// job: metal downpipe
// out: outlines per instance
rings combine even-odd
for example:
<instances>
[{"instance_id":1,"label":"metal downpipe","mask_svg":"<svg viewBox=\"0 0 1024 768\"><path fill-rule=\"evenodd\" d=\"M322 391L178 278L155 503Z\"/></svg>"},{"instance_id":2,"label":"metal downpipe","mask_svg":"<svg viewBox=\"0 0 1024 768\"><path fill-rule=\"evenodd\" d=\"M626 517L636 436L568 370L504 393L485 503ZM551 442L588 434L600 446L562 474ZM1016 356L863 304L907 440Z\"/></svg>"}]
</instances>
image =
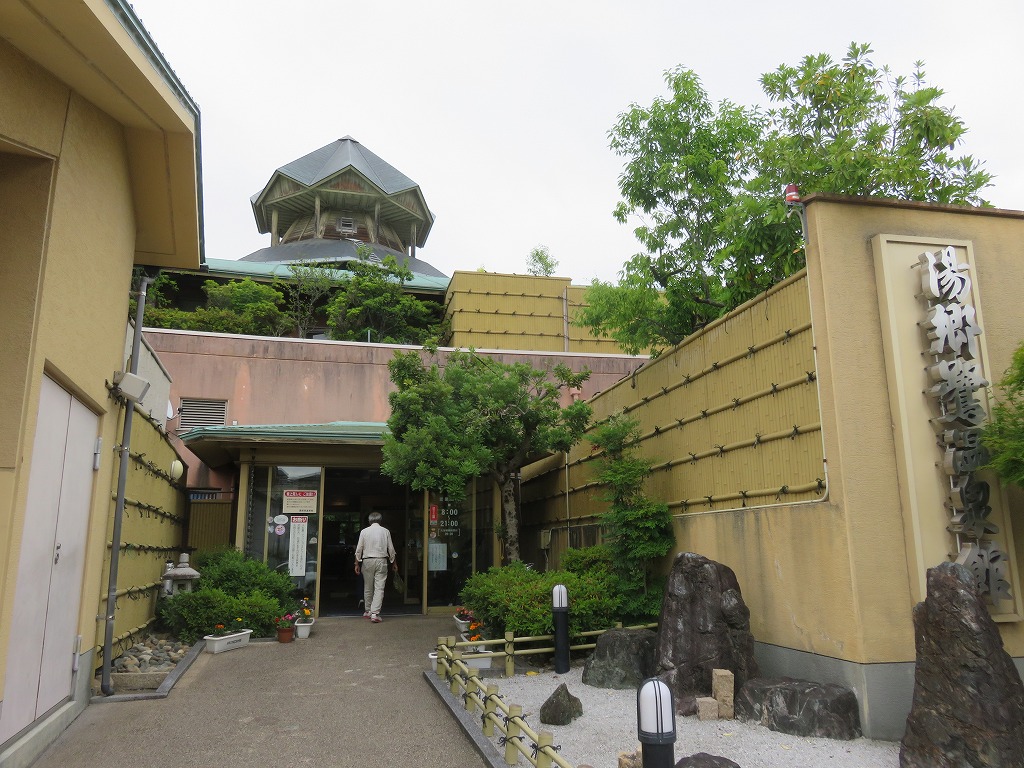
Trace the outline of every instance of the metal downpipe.
<instances>
[{"instance_id":1,"label":"metal downpipe","mask_svg":"<svg viewBox=\"0 0 1024 768\"><path fill-rule=\"evenodd\" d=\"M101 690L104 695L112 695L114 691L111 681L111 663L119 561L121 532L125 502L125 497L134 409L134 404L130 399L127 403L120 448L120 462L112 533L103 650L103 661L101 679ZM155 278L143 274L140 284L138 296L129 373L137 374L140 350L143 319L148 284Z\"/></svg>"}]
</instances>

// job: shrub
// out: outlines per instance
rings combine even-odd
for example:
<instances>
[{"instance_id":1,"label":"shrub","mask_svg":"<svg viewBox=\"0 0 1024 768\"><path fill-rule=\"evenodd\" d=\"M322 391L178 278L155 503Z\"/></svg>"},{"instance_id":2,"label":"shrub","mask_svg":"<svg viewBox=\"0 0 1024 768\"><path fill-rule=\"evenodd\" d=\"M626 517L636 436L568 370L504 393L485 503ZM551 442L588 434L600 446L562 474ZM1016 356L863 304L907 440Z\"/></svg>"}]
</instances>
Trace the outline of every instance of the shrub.
<instances>
[{"instance_id":1,"label":"shrub","mask_svg":"<svg viewBox=\"0 0 1024 768\"><path fill-rule=\"evenodd\" d=\"M273 619L294 608L293 582L286 574L272 570L267 565L232 549L196 553L193 564L201 574L194 591L163 599L158 603L157 614L162 626L183 642L192 643L205 635L213 633L218 623L228 626L239 625L236 619L242 618L241 627L252 629L257 637L273 635L275 628Z\"/></svg>"},{"instance_id":2,"label":"shrub","mask_svg":"<svg viewBox=\"0 0 1024 768\"><path fill-rule=\"evenodd\" d=\"M555 584L564 584L569 596L569 628L571 634L614 626L618 602L614 594L612 575L596 567L584 575L564 571L538 572L528 568L519 560L503 567L494 567L470 577L461 593L461 600L485 626L490 637L501 637L508 630L521 637L551 634L553 630L551 600Z\"/></svg>"},{"instance_id":3,"label":"shrub","mask_svg":"<svg viewBox=\"0 0 1024 768\"><path fill-rule=\"evenodd\" d=\"M195 567L201 574L197 587L202 588L212 587L219 589L232 596L241 596L260 590L275 599L283 606L291 606L294 602L293 594L295 586L291 578L286 574L269 568L265 563L253 559L234 549L226 549L209 552L198 552L194 561Z\"/></svg>"},{"instance_id":4,"label":"shrub","mask_svg":"<svg viewBox=\"0 0 1024 768\"><path fill-rule=\"evenodd\" d=\"M206 587L192 592L186 592L161 600L157 608L158 617L165 628L183 642L193 643L207 634L212 634L218 624L252 629L255 637L273 636L275 628L273 618L282 612L281 602L259 589L243 595L234 596L216 588Z\"/></svg>"},{"instance_id":5,"label":"shrub","mask_svg":"<svg viewBox=\"0 0 1024 768\"><path fill-rule=\"evenodd\" d=\"M561 565L563 570L582 576L586 576L592 573L601 574L611 574L614 570L613 550L607 545L598 545L579 549L571 548L561 554Z\"/></svg>"}]
</instances>

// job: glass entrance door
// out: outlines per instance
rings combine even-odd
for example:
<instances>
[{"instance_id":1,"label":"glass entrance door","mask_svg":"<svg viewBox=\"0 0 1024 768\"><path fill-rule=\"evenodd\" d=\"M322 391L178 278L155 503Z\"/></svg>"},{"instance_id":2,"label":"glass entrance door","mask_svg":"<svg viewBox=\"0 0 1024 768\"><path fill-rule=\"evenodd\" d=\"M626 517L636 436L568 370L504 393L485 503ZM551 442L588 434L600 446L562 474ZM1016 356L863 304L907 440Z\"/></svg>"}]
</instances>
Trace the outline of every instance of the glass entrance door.
<instances>
[{"instance_id":1,"label":"glass entrance door","mask_svg":"<svg viewBox=\"0 0 1024 768\"><path fill-rule=\"evenodd\" d=\"M271 483L267 525L266 562L271 568L285 573L293 579L297 596L315 599L318 576L318 548L320 513L321 467L277 466L271 468Z\"/></svg>"},{"instance_id":2,"label":"glass entrance door","mask_svg":"<svg viewBox=\"0 0 1024 768\"><path fill-rule=\"evenodd\" d=\"M357 615L363 612L364 589L362 576L354 574L355 552L360 530L368 525L368 514L376 511L382 514L381 525L391 532L405 589L402 593L396 589L393 578L389 575L383 605L383 613L421 612L419 572L410 569L410 562L416 559L416 539L410 536L408 508L411 498L405 488L394 484L375 469L329 467L325 469L323 537L320 564L321 580L318 608L320 615Z\"/></svg>"}]
</instances>

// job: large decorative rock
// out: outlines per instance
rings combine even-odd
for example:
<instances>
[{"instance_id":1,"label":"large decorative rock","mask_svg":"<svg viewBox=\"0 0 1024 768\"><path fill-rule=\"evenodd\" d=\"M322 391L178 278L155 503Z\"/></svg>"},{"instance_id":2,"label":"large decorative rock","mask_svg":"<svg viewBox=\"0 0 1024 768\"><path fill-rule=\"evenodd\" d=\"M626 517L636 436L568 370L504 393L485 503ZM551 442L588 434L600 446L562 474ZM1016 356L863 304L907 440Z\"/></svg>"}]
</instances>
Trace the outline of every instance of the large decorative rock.
<instances>
[{"instance_id":1,"label":"large decorative rock","mask_svg":"<svg viewBox=\"0 0 1024 768\"><path fill-rule=\"evenodd\" d=\"M733 571L726 566L694 553L680 553L675 558L665 589L659 624L656 655L657 675L669 685L677 702L692 695L707 696L712 693L712 671L717 668L733 671L737 688L759 672L753 651L754 642L749 623L749 610L743 602L738 582Z\"/></svg>"},{"instance_id":2,"label":"large decorative rock","mask_svg":"<svg viewBox=\"0 0 1024 768\"><path fill-rule=\"evenodd\" d=\"M681 759L675 764L675 768L741 768L738 764L724 757L711 755L707 753L698 753Z\"/></svg>"},{"instance_id":3,"label":"large decorative rock","mask_svg":"<svg viewBox=\"0 0 1024 768\"><path fill-rule=\"evenodd\" d=\"M652 631L644 629L612 629L599 636L594 651L585 663L581 682L594 687L614 689L637 689L645 679L655 675L655 650L658 636Z\"/></svg>"},{"instance_id":4,"label":"large decorative rock","mask_svg":"<svg viewBox=\"0 0 1024 768\"><path fill-rule=\"evenodd\" d=\"M847 740L861 737L858 703L855 695L851 690L839 685L818 683L790 678L756 678L745 682L735 701L736 715L740 720L758 722L772 730L798 736L811 736Z\"/></svg>"},{"instance_id":5,"label":"large decorative rock","mask_svg":"<svg viewBox=\"0 0 1024 768\"><path fill-rule=\"evenodd\" d=\"M952 563L944 563L927 571L927 598L913 609L917 656L913 702L901 748L900 763L905 768L940 768L960 766L1024 767L1024 684L1004 646L999 632L977 591L973 577L965 567Z\"/></svg>"},{"instance_id":6,"label":"large decorative rock","mask_svg":"<svg viewBox=\"0 0 1024 768\"><path fill-rule=\"evenodd\" d=\"M569 692L567 687L563 682L555 691L540 707L540 721L545 724L556 725L568 725L576 718L583 714L583 708L581 700Z\"/></svg>"}]
</instances>

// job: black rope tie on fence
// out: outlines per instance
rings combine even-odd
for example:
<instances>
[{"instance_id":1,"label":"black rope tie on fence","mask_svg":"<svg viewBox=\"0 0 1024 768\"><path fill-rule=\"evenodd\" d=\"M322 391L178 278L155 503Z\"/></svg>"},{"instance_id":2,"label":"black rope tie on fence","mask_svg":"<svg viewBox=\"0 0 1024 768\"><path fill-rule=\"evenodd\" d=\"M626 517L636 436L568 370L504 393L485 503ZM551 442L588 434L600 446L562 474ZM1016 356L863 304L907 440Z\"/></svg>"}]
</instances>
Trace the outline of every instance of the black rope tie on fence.
<instances>
[{"instance_id":1,"label":"black rope tie on fence","mask_svg":"<svg viewBox=\"0 0 1024 768\"><path fill-rule=\"evenodd\" d=\"M793 336L791 329L786 329L784 333L785 338L784 339L782 343L785 344L790 340Z\"/></svg>"},{"instance_id":2,"label":"black rope tie on fence","mask_svg":"<svg viewBox=\"0 0 1024 768\"><path fill-rule=\"evenodd\" d=\"M807 376L807 382L810 383L814 382L816 379L816 373L813 371L808 371L806 372Z\"/></svg>"},{"instance_id":3,"label":"black rope tie on fence","mask_svg":"<svg viewBox=\"0 0 1024 768\"><path fill-rule=\"evenodd\" d=\"M690 452L689 454L691 458L691 463L696 463L698 459L696 453Z\"/></svg>"},{"instance_id":4,"label":"black rope tie on fence","mask_svg":"<svg viewBox=\"0 0 1024 768\"><path fill-rule=\"evenodd\" d=\"M740 490L739 493L741 497L742 501L742 507L746 507L747 505L748 491L744 490Z\"/></svg>"},{"instance_id":5,"label":"black rope tie on fence","mask_svg":"<svg viewBox=\"0 0 1024 768\"><path fill-rule=\"evenodd\" d=\"M709 410L705 409L701 411L701 418L704 419L708 418L708 411Z\"/></svg>"},{"instance_id":6,"label":"black rope tie on fence","mask_svg":"<svg viewBox=\"0 0 1024 768\"><path fill-rule=\"evenodd\" d=\"M521 743L523 742L523 736L498 736L498 742L499 746L505 746L508 742L513 741Z\"/></svg>"},{"instance_id":7,"label":"black rope tie on fence","mask_svg":"<svg viewBox=\"0 0 1024 768\"><path fill-rule=\"evenodd\" d=\"M734 410L739 407L740 403L740 399L738 398L733 398L732 401Z\"/></svg>"},{"instance_id":8,"label":"black rope tie on fence","mask_svg":"<svg viewBox=\"0 0 1024 768\"><path fill-rule=\"evenodd\" d=\"M691 377L689 374L685 374L683 378L683 385L686 386L691 382Z\"/></svg>"},{"instance_id":9,"label":"black rope tie on fence","mask_svg":"<svg viewBox=\"0 0 1024 768\"><path fill-rule=\"evenodd\" d=\"M759 447L762 442L762 436L759 432L755 434L755 438L753 443L753 447Z\"/></svg>"},{"instance_id":10,"label":"black rope tie on fence","mask_svg":"<svg viewBox=\"0 0 1024 768\"><path fill-rule=\"evenodd\" d=\"M779 390L777 384L773 382L771 385L771 390L770 392L773 397L777 394Z\"/></svg>"},{"instance_id":11,"label":"black rope tie on fence","mask_svg":"<svg viewBox=\"0 0 1024 768\"><path fill-rule=\"evenodd\" d=\"M748 347L747 356L745 357L749 358L753 356L756 350L754 345L752 345Z\"/></svg>"},{"instance_id":12,"label":"black rope tie on fence","mask_svg":"<svg viewBox=\"0 0 1024 768\"><path fill-rule=\"evenodd\" d=\"M794 439L800 434L798 425L794 425L793 430L789 437L791 438L789 439Z\"/></svg>"},{"instance_id":13,"label":"black rope tie on fence","mask_svg":"<svg viewBox=\"0 0 1024 768\"><path fill-rule=\"evenodd\" d=\"M711 495L709 495L704 497L707 501L708 506L711 507L713 504L714 497Z\"/></svg>"},{"instance_id":14,"label":"black rope tie on fence","mask_svg":"<svg viewBox=\"0 0 1024 768\"><path fill-rule=\"evenodd\" d=\"M725 451L725 447L724 446L719 444L715 444L714 446L718 451L718 457L722 457L723 456Z\"/></svg>"},{"instance_id":15,"label":"black rope tie on fence","mask_svg":"<svg viewBox=\"0 0 1024 768\"><path fill-rule=\"evenodd\" d=\"M535 761L538 756L540 748L540 744L530 741L531 751L531 758Z\"/></svg>"},{"instance_id":16,"label":"black rope tie on fence","mask_svg":"<svg viewBox=\"0 0 1024 768\"><path fill-rule=\"evenodd\" d=\"M816 490L820 492L824 490L825 486L824 482L822 478L816 478Z\"/></svg>"},{"instance_id":17,"label":"black rope tie on fence","mask_svg":"<svg viewBox=\"0 0 1024 768\"><path fill-rule=\"evenodd\" d=\"M775 500L781 500L782 496L789 493L788 485L781 486Z\"/></svg>"}]
</instances>

